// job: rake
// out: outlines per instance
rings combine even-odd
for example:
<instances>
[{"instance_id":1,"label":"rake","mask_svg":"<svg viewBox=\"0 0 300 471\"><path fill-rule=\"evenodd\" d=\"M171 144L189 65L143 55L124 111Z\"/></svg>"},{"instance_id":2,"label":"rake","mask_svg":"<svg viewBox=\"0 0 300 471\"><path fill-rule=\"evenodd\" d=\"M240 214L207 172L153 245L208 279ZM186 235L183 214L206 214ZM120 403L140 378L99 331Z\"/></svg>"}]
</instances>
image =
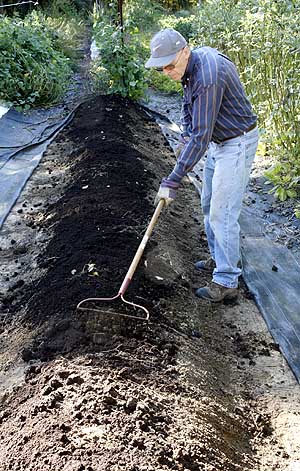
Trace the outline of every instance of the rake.
<instances>
[{"instance_id":1,"label":"rake","mask_svg":"<svg viewBox=\"0 0 300 471\"><path fill-rule=\"evenodd\" d=\"M162 209L165 203L165 199L161 199L158 204L141 242L139 246L128 270L117 295L110 298L88 298L81 301L77 306L77 310L91 311L99 313L111 314L114 315L139 320L148 321L150 316L148 309L141 305L127 300L123 297L128 288L132 280L134 274L139 263L147 243L157 222ZM142 311L143 315L132 315L102 308L94 307L85 307L86 304L90 303L105 302L111 302L116 300L119 298L127 305L129 305L135 309Z\"/></svg>"}]
</instances>

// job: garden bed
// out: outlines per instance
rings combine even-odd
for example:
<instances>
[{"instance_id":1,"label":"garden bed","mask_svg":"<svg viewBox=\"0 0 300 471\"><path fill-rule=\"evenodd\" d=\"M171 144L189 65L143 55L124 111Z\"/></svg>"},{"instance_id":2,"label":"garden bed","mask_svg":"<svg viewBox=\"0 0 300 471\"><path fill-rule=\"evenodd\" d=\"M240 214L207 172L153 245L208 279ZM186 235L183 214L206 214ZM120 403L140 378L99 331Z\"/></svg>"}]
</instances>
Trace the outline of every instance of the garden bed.
<instances>
[{"instance_id":1,"label":"garden bed","mask_svg":"<svg viewBox=\"0 0 300 471\"><path fill-rule=\"evenodd\" d=\"M269 356L276 347L272 342L261 342L255 335L246 343L231 322L226 321L226 311L233 310L246 317L255 307L244 288L235 304L213 306L194 297L194 287L207 283L209 276L194 273L193 263L208 253L200 215L198 197L192 185L186 180L170 210L163 212L126 296L150 310L150 323L130 323L118 332L112 332L109 320L103 331L97 322L102 315L77 312L76 305L84 298L98 296L110 297L117 293L154 210L153 200L161 178L169 173L174 163L173 154L157 126L133 102L113 97L97 97L80 106L73 121L49 148L44 158L49 180L41 179L37 206L20 201L15 214L15 223L20 224L15 240L6 233L2 247L3 260L15 263L16 272L6 272L6 288L1 295L1 342L0 347L2 371L7 371L22 358L25 372L24 381L3 392L0 407L0 471L19 470L109 471L197 470L220 471L271 469L268 459L277 448L275 436L261 463L257 451L273 436L268 416L256 412L249 370L244 368L246 361L253 361L254 354ZM281 465L286 457L280 456L275 463Z\"/></svg>"}]
</instances>

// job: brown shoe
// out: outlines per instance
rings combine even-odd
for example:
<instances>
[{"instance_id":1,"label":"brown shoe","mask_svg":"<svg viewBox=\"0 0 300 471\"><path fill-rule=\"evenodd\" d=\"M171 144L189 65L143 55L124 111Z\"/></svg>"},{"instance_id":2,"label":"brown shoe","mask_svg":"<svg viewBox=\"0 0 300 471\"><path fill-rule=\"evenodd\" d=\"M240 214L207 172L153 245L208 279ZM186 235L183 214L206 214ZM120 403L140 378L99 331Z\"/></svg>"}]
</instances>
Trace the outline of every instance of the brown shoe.
<instances>
[{"instance_id":1,"label":"brown shoe","mask_svg":"<svg viewBox=\"0 0 300 471\"><path fill-rule=\"evenodd\" d=\"M213 282L210 282L207 286L197 289L195 293L197 297L208 300L212 302L220 302L226 299L233 299L237 298L238 294L238 288L228 288Z\"/></svg>"},{"instance_id":2,"label":"brown shoe","mask_svg":"<svg viewBox=\"0 0 300 471\"><path fill-rule=\"evenodd\" d=\"M214 259L210 257L209 259L197 261L194 266L195 266L196 270L208 273L212 273L215 268L216 268L216 264Z\"/></svg>"}]
</instances>

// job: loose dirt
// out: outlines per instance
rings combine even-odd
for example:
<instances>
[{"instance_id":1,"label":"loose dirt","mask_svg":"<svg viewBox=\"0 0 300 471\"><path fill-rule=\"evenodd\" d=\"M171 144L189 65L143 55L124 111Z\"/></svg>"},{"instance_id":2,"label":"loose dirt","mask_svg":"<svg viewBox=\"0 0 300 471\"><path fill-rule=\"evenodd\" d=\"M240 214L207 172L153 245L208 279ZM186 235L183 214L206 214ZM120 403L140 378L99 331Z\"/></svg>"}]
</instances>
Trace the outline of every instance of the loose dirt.
<instances>
[{"instance_id":1,"label":"loose dirt","mask_svg":"<svg viewBox=\"0 0 300 471\"><path fill-rule=\"evenodd\" d=\"M194 288L209 282L209 276L194 273L193 262L208 255L197 194L193 186L186 180L171 209L163 212L125 297L148 308L151 315L149 323L137 322L109 314L77 311L76 306L83 298L99 296L111 297L117 293L154 210L153 200L161 178L169 173L174 163L172 151L157 127L139 107L126 100L113 97L97 97L81 105L73 121L49 148L41 165L2 230L0 301L1 312L0 359L1 363L0 446L0 470L126 471L199 470L215 471L293 469L299 450L295 430L280 436L287 424L286 416L280 415L283 425L276 427L277 412L258 399L266 387L252 369L259 358L280 357L277 346L261 330L261 319L246 334L231 318L254 319L257 312L250 295L242 285L239 300L233 304L212 306L194 297ZM115 308L124 313L133 312L119 303ZM294 437L293 447L285 443L286 437ZM285 392L287 414L291 396Z\"/></svg>"}]
</instances>

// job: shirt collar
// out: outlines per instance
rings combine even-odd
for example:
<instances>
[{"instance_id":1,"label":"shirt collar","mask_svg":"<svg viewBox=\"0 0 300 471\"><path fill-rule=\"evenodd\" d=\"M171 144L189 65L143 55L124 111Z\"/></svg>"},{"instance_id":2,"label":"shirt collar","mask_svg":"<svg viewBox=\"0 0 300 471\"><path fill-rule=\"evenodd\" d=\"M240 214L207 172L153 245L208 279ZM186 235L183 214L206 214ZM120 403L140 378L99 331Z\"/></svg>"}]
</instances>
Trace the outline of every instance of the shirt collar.
<instances>
[{"instance_id":1,"label":"shirt collar","mask_svg":"<svg viewBox=\"0 0 300 471\"><path fill-rule=\"evenodd\" d=\"M187 66L186 70L183 77L182 76L182 81L183 85L187 83L189 81L192 74L195 63L195 54L192 50L191 52Z\"/></svg>"}]
</instances>

